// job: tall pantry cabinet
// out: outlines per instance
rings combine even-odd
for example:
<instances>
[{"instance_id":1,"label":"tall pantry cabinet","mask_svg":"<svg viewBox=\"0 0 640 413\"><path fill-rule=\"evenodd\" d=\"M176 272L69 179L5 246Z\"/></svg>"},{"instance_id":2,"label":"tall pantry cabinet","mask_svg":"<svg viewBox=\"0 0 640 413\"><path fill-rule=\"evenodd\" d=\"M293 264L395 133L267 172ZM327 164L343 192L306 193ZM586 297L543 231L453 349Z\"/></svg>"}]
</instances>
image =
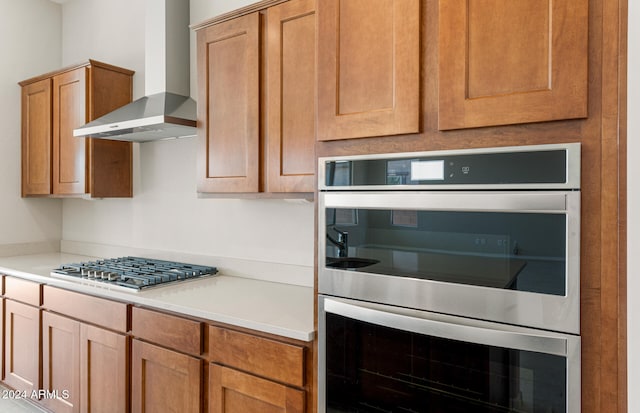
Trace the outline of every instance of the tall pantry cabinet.
<instances>
[{"instance_id":1,"label":"tall pantry cabinet","mask_svg":"<svg viewBox=\"0 0 640 413\"><path fill-rule=\"evenodd\" d=\"M357 64L381 52L373 47L361 48L354 54L340 53L353 45L350 33L367 24L391 27L389 13L386 20L365 0L318 0L318 141L315 152L320 157L562 143L580 142L582 160L580 277L581 287L581 408L583 412L627 412L626 285L627 271L625 267L626 241L626 149L627 1L607 0L419 0L419 80L413 88L420 91L419 110L420 130L380 134L374 120L359 122L360 111L348 109L368 104L367 96L385 96L382 92L390 90L389 58L370 59L378 66L360 72L368 76L374 73L389 73L360 92L342 76L357 68L344 59L352 59ZM388 9L393 2L409 4L410 0L381 1ZM366 133L338 133L363 128ZM382 49L391 42L385 41L376 46ZM356 23L341 26L346 19Z\"/></svg>"},{"instance_id":2,"label":"tall pantry cabinet","mask_svg":"<svg viewBox=\"0 0 640 413\"><path fill-rule=\"evenodd\" d=\"M128 142L73 137L73 130L78 127L130 102L132 97L132 71L92 60L84 63L23 81L19 83L22 89L22 196L75 196L88 194L92 197L132 197L132 144Z\"/></svg>"}]
</instances>

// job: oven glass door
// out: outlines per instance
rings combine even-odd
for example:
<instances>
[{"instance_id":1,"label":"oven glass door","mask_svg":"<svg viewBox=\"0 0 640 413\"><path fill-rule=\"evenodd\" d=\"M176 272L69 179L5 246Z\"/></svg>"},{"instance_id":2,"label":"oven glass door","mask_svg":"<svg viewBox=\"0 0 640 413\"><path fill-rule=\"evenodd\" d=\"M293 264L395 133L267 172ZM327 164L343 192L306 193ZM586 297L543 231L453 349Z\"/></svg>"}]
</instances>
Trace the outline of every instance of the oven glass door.
<instances>
[{"instance_id":1,"label":"oven glass door","mask_svg":"<svg viewBox=\"0 0 640 413\"><path fill-rule=\"evenodd\" d=\"M487 323L436 316L432 319L424 318L428 313L404 310L405 314L385 311L390 307L322 297L319 304L320 354L320 412L354 412L493 413L503 412L524 413L572 413L580 411L580 337L519 328Z\"/></svg>"},{"instance_id":2,"label":"oven glass door","mask_svg":"<svg viewBox=\"0 0 640 413\"><path fill-rule=\"evenodd\" d=\"M371 301L575 333L579 332L579 312L577 295L579 287L579 192L396 192L321 193L322 211L319 230L320 258L319 284L321 292ZM405 293L394 298L387 281ZM544 308L535 308L537 302L547 306L551 318L544 317ZM521 319L524 310L535 318L542 314L538 320ZM509 310L515 303L519 308L510 319ZM563 324L554 325L554 314L559 317ZM505 303L505 309L490 307ZM364 277L365 274L385 277ZM504 314L506 319L495 319Z\"/></svg>"}]
</instances>

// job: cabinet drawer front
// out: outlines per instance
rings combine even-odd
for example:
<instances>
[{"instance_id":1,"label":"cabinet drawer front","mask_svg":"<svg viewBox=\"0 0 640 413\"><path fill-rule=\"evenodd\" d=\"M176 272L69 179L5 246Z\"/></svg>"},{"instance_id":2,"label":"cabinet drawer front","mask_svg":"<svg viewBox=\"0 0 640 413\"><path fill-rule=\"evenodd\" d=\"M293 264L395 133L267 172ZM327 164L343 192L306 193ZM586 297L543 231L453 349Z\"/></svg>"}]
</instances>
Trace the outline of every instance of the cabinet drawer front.
<instances>
[{"instance_id":1,"label":"cabinet drawer front","mask_svg":"<svg viewBox=\"0 0 640 413\"><path fill-rule=\"evenodd\" d=\"M45 286L43 294L43 306L48 310L69 316L89 323L94 324L118 331L123 332L127 332L127 304L60 289L55 287Z\"/></svg>"},{"instance_id":2,"label":"cabinet drawer front","mask_svg":"<svg viewBox=\"0 0 640 413\"><path fill-rule=\"evenodd\" d=\"M209 353L213 362L240 369L264 377L300 387L304 386L304 347L279 342L272 340L214 326L209 326Z\"/></svg>"},{"instance_id":3,"label":"cabinet drawer front","mask_svg":"<svg viewBox=\"0 0 640 413\"><path fill-rule=\"evenodd\" d=\"M202 323L196 321L145 309L137 307L132 307L132 334L136 337L189 354L198 355L202 354L203 346L202 341Z\"/></svg>"},{"instance_id":4,"label":"cabinet drawer front","mask_svg":"<svg viewBox=\"0 0 640 413\"><path fill-rule=\"evenodd\" d=\"M5 277L5 296L12 299L34 306L40 306L41 302L41 293L42 285L35 282L25 280L13 277Z\"/></svg>"}]
</instances>

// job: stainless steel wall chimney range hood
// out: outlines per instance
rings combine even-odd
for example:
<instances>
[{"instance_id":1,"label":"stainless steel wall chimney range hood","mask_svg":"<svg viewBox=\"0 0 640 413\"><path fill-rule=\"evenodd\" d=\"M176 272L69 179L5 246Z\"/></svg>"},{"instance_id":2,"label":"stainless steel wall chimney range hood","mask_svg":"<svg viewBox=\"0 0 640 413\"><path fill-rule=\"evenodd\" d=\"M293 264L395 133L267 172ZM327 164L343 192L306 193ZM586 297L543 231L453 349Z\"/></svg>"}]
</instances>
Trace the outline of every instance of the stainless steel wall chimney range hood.
<instances>
[{"instance_id":1,"label":"stainless steel wall chimney range hood","mask_svg":"<svg viewBox=\"0 0 640 413\"><path fill-rule=\"evenodd\" d=\"M107 114L74 130L74 136L141 142L166 139L192 137L196 135L196 102L190 98L189 75L189 2L182 0L146 0L145 33L145 90L146 96Z\"/></svg>"}]
</instances>

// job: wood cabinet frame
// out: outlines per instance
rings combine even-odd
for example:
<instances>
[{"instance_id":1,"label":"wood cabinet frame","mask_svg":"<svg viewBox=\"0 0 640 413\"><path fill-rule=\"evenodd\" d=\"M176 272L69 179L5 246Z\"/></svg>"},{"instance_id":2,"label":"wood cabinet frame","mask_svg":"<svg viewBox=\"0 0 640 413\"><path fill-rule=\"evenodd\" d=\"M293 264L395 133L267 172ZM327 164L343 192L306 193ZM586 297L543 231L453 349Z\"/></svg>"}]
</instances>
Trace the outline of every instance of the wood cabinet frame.
<instances>
[{"instance_id":1,"label":"wood cabinet frame","mask_svg":"<svg viewBox=\"0 0 640 413\"><path fill-rule=\"evenodd\" d=\"M431 41L423 41L421 48L423 59L420 81L424 87L422 121L425 130L417 134L316 143L317 156L333 156L472 148L578 142L582 144L582 165L581 294L582 378L582 413L612 412L627 413L627 354L626 181L626 130L627 4L628 0L588 0L588 75L587 118L580 119L440 131L438 123L438 80L431 75L438 72L439 47ZM423 39L438 39L439 0L423 0L421 12Z\"/></svg>"}]
</instances>

